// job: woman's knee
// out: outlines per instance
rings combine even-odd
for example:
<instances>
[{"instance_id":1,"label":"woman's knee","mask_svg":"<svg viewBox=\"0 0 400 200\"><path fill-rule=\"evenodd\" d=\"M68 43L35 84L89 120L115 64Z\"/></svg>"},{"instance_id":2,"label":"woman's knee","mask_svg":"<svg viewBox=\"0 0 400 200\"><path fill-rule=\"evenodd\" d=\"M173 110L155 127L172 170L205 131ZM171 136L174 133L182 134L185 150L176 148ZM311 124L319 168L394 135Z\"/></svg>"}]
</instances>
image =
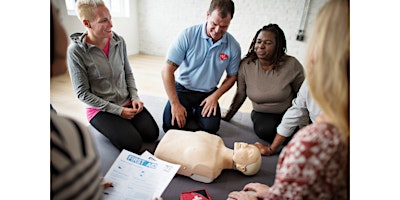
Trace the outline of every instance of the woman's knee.
<instances>
[{"instance_id":1,"label":"woman's knee","mask_svg":"<svg viewBox=\"0 0 400 200\"><path fill-rule=\"evenodd\" d=\"M256 135L260 138L269 142L272 142L276 134L276 128L275 128L272 126L266 125L265 123L263 124L254 124L254 131Z\"/></svg>"},{"instance_id":2,"label":"woman's knee","mask_svg":"<svg viewBox=\"0 0 400 200\"><path fill-rule=\"evenodd\" d=\"M159 129L157 125L151 125L150 127L149 125L149 130L146 131L142 133L140 133L144 142L152 142L158 139L159 135Z\"/></svg>"},{"instance_id":3,"label":"woman's knee","mask_svg":"<svg viewBox=\"0 0 400 200\"><path fill-rule=\"evenodd\" d=\"M141 149L143 142L143 141L141 137L136 135L133 135L129 137L119 137L117 143L121 150L124 149L128 150L135 153L139 152L140 148Z\"/></svg>"}]
</instances>

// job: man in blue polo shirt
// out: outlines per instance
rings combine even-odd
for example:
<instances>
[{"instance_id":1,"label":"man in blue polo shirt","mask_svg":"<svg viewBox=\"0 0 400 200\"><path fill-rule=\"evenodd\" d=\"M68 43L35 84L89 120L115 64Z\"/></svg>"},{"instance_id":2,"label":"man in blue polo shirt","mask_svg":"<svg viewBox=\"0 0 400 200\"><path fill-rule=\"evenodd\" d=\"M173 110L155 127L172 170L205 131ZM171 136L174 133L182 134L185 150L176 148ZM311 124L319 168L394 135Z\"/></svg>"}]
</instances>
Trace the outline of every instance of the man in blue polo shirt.
<instances>
[{"instance_id":1,"label":"man in blue polo shirt","mask_svg":"<svg viewBox=\"0 0 400 200\"><path fill-rule=\"evenodd\" d=\"M241 58L241 52L240 45L231 34L226 33L234 14L234 4L232 0L212 0L207 15L207 21L203 24L196 25L183 30L178 37L171 45L168 52L166 64L162 70L162 78L169 100L165 106L163 118L163 128L166 133L169 129L196 130L202 130L214 134L219 130L221 115L218 99L233 86L237 78L238 69ZM224 72L226 70L226 77L219 88L217 86Z\"/></svg>"}]
</instances>

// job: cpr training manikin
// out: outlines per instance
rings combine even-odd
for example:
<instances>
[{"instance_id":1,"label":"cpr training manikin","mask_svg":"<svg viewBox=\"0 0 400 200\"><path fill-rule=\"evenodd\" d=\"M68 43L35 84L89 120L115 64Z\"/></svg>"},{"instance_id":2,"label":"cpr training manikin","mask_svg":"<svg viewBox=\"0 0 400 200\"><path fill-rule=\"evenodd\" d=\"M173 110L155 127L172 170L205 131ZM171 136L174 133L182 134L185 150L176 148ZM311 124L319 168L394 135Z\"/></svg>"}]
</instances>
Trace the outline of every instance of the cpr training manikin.
<instances>
[{"instance_id":1,"label":"cpr training manikin","mask_svg":"<svg viewBox=\"0 0 400 200\"><path fill-rule=\"evenodd\" d=\"M181 175L187 176L194 180L206 183L210 183L219 176L224 169L232 169L237 170L246 175L253 175L257 173L261 166L262 159L259 150L256 146L242 142L235 142L233 150L225 146L223 140L219 136L202 131L195 131L197 132L171 129L163 136L156 149L154 155L158 158L181 166L177 173Z\"/></svg>"}]
</instances>

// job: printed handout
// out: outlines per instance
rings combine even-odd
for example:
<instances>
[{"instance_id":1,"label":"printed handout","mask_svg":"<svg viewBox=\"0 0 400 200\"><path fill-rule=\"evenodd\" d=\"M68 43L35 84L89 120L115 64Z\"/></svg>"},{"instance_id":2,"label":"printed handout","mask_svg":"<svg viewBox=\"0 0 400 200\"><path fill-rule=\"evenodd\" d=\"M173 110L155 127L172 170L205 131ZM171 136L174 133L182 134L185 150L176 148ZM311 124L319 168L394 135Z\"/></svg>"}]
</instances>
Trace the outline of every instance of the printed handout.
<instances>
[{"instance_id":1,"label":"printed handout","mask_svg":"<svg viewBox=\"0 0 400 200\"><path fill-rule=\"evenodd\" d=\"M112 186L104 190L104 200L111 200L123 199L127 200L152 200L156 197L160 197L179 169L180 165L170 163L157 158L147 151L140 155L131 152L123 149L120 154L104 177L104 181L108 182L112 182Z\"/></svg>"}]
</instances>

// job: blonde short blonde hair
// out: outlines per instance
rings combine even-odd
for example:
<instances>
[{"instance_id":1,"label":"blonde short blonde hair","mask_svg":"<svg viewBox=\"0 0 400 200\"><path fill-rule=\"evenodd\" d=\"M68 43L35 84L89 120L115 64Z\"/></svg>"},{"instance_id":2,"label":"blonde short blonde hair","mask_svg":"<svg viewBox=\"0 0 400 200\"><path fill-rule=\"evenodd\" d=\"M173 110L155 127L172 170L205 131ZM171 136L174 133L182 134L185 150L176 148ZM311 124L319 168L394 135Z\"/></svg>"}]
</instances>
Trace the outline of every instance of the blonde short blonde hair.
<instances>
[{"instance_id":1,"label":"blonde short blonde hair","mask_svg":"<svg viewBox=\"0 0 400 200\"><path fill-rule=\"evenodd\" d=\"M78 0L76 4L76 9L80 20L86 20L91 21L93 20L95 16L95 12L94 9L98 7L105 6L103 0Z\"/></svg>"}]
</instances>

